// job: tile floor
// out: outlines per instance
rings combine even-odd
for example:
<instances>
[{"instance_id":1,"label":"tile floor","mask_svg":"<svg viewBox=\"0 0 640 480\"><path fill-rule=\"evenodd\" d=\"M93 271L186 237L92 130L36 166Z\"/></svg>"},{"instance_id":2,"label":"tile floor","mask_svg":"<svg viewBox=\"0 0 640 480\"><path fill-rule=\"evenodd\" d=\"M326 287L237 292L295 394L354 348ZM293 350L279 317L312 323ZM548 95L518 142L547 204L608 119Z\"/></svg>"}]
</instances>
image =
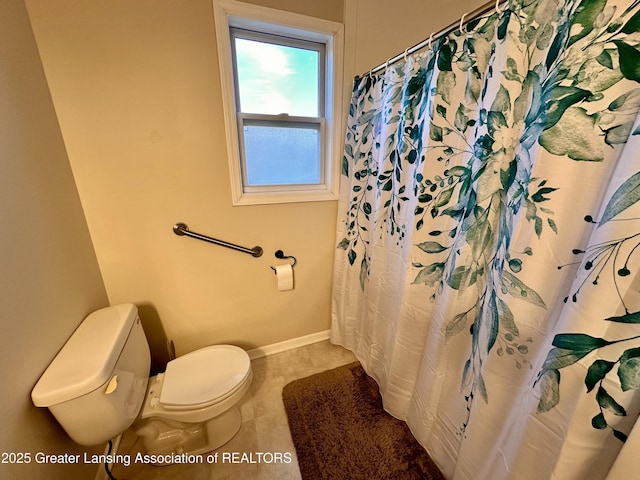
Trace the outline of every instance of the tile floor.
<instances>
[{"instance_id":1,"label":"tile floor","mask_svg":"<svg viewBox=\"0 0 640 480\"><path fill-rule=\"evenodd\" d=\"M113 476L119 480L172 480L177 479L206 480L297 480L301 478L282 400L282 389L289 382L355 361L353 354L348 350L325 341L251 361L254 375L251 388L240 403L243 421L240 431L231 441L218 450L220 455L224 452L253 453L254 460L258 453L289 453L292 459L291 463L240 463L188 464L159 467L132 461L142 446L132 431L125 432L118 453L131 456L132 462L129 467L117 463L112 470Z\"/></svg>"}]
</instances>

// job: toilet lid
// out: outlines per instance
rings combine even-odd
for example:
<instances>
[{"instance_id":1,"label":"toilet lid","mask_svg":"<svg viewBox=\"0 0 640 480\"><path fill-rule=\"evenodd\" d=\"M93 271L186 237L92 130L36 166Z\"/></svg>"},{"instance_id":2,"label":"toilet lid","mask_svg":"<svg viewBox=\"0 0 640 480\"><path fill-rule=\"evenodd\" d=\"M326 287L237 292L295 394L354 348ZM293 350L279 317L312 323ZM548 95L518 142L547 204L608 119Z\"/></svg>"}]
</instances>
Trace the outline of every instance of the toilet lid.
<instances>
[{"instance_id":1,"label":"toilet lid","mask_svg":"<svg viewBox=\"0 0 640 480\"><path fill-rule=\"evenodd\" d=\"M216 345L200 349L168 362L160 397L160 402L167 406L184 406L214 403L217 399L225 396L239 386L249 373L250 369L250 361L246 352L239 347L228 345Z\"/></svg>"}]
</instances>

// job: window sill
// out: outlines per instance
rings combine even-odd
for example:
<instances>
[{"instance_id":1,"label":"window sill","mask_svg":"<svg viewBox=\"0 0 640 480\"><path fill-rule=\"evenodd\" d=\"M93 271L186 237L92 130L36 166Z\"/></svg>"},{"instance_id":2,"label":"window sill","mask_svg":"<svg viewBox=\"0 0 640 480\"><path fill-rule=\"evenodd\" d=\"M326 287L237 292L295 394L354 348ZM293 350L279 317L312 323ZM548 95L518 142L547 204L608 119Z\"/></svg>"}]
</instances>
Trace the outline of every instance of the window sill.
<instances>
[{"instance_id":1,"label":"window sill","mask_svg":"<svg viewBox=\"0 0 640 480\"><path fill-rule=\"evenodd\" d=\"M336 193L324 190L320 191L290 191L276 192L252 193L243 193L238 196L234 196L233 201L234 206L258 205L265 204L294 203L328 201L337 201L338 197Z\"/></svg>"}]
</instances>

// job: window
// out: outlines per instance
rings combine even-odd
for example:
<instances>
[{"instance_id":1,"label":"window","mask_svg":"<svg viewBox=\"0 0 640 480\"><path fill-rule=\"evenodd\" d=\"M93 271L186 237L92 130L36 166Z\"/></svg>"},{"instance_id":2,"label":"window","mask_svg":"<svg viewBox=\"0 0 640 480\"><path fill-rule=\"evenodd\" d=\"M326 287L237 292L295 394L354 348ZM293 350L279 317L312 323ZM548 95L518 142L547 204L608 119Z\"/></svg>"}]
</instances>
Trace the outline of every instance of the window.
<instances>
[{"instance_id":1,"label":"window","mask_svg":"<svg viewBox=\"0 0 640 480\"><path fill-rule=\"evenodd\" d=\"M341 65L342 26L335 23L239 2L214 1L216 27L223 95L231 182L234 205L310 201L336 199L338 173L336 168L342 134L339 118L341 73L336 66Z\"/></svg>"},{"instance_id":2,"label":"window","mask_svg":"<svg viewBox=\"0 0 640 480\"><path fill-rule=\"evenodd\" d=\"M324 44L298 41L288 38L232 28L231 32L239 139L240 155L245 191L257 190L253 188L280 185L320 185L324 179L322 150L324 99L324 84L321 80L324 63Z\"/></svg>"}]
</instances>

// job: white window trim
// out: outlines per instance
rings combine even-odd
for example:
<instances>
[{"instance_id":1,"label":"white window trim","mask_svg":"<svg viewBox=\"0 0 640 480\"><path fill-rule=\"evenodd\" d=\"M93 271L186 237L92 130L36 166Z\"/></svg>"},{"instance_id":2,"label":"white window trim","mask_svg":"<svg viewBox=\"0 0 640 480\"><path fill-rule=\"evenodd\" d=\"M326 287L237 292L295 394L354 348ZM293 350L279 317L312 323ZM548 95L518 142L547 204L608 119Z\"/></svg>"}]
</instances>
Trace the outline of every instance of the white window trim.
<instances>
[{"instance_id":1,"label":"white window trim","mask_svg":"<svg viewBox=\"0 0 640 480\"><path fill-rule=\"evenodd\" d=\"M342 109L342 86L344 29L342 24L326 20L273 9L237 1L221 0L213 0L213 3L225 126L233 205L246 205L338 200L339 170L343 132L341 113ZM236 108L234 77L229 26L255 30L281 35L292 35L309 40L326 44L325 93L326 97L324 114L327 125L324 149L324 184L317 186L287 186L283 188L275 188L269 192L253 192L243 186Z\"/></svg>"}]
</instances>

